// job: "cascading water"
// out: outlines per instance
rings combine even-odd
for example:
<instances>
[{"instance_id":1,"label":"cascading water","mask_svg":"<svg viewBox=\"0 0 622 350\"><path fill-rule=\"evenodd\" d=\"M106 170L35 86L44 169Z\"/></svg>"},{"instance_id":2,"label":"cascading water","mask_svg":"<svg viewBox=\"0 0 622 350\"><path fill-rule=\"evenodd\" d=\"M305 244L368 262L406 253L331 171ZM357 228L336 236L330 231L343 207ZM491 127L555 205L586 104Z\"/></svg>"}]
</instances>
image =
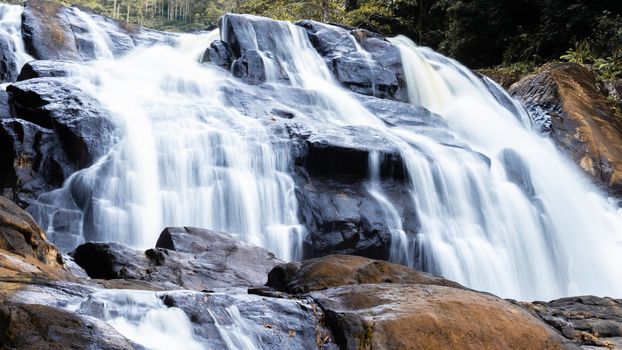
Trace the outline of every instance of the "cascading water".
<instances>
[{"instance_id":1,"label":"cascading water","mask_svg":"<svg viewBox=\"0 0 622 350\"><path fill-rule=\"evenodd\" d=\"M22 38L21 31L21 16L23 11L23 7L18 5L9 5L0 3L0 40L8 40L8 44L12 50L15 56L14 62L16 71L19 72L23 65L29 61L34 59L26 52ZM11 64L11 62L2 62L3 65Z\"/></svg>"},{"instance_id":2,"label":"cascading water","mask_svg":"<svg viewBox=\"0 0 622 350\"><path fill-rule=\"evenodd\" d=\"M379 155L371 151L368 191L384 209L392 236L392 260L433 271L473 288L522 299L551 298L573 294L617 295L622 291L620 231L622 219L557 150L552 144L525 127L528 116L500 89L495 97L483 81L455 62L399 37L391 40L401 50L410 101L441 115L448 124L447 130L468 147L453 147L407 128L387 125L335 80L302 28L286 22L272 22L269 39L253 43L265 65L265 86L285 86L304 92L315 107L314 121L339 129L357 125L370 128L397 147L405 166L419 225L416 237L408 237L392 203L379 184ZM93 240L115 240L138 246L151 246L164 226L197 226L229 232L266 248L287 260L299 257L302 228L297 218L298 211L289 145L275 142L265 124L226 103L227 92L245 89L244 84L216 66L197 64L197 57L218 34L179 36L177 47L158 46L138 48L118 60L100 60L90 63L90 73L76 73L72 80L102 103L116 118L124 136L110 152L93 166L71 176L64 188L41 196L40 222L49 222L57 207L88 213L84 226L76 227L76 236ZM72 201L78 192L88 204L79 209ZM250 21L245 28L248 38L257 34ZM500 95L513 106L504 106L499 100ZM49 227L51 238L62 239ZM289 94L269 98L288 100ZM224 40L230 33L220 33Z\"/></svg>"},{"instance_id":3,"label":"cascading water","mask_svg":"<svg viewBox=\"0 0 622 350\"><path fill-rule=\"evenodd\" d=\"M37 216L53 215L56 207L72 209L68 193L79 187L81 193L91 193L88 203L92 206L88 237L92 239L119 241L141 247L152 246L164 226L196 226L237 234L241 238L269 249L282 258L293 259L297 240L302 231L297 219L297 204L294 193L294 182L286 172L290 166L289 151L285 144L277 148L270 143L270 136L260 123L225 105L220 87L227 81L236 84L231 77L218 69L198 65L197 58L205 47L218 36L217 31L209 34L181 36L177 47L159 46L138 49L120 60L100 60L90 64L91 71L74 75L75 83L94 96L116 117L124 136L109 154L92 167L79 172L70 178L64 188L42 196L40 200L44 209ZM59 235L50 226L49 233L54 240ZM76 237L85 237L82 228L77 227ZM54 219L41 220L50 223Z\"/></svg>"}]
</instances>

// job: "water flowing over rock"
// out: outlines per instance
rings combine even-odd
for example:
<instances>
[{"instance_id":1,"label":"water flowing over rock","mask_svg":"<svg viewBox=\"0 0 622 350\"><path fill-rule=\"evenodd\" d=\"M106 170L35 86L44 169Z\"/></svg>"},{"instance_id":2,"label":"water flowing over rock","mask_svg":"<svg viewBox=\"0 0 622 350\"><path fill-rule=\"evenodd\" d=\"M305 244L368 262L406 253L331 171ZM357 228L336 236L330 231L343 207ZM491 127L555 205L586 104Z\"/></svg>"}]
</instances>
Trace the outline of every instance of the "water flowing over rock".
<instances>
[{"instance_id":1,"label":"water flowing over rock","mask_svg":"<svg viewBox=\"0 0 622 350\"><path fill-rule=\"evenodd\" d=\"M334 253L348 253L390 260L450 278L468 287L522 299L549 299L576 294L611 295L622 289L620 274L620 213L545 139L534 133L528 114L497 85L445 57L401 37L386 39L370 32L305 21L296 24L243 15L224 15L218 31L174 36L120 27L116 22L73 7L53 6L45 1L29 1L24 9L22 28L27 47L40 60L26 65L15 83L7 85L6 134L10 134L8 151L2 150L0 161L9 166L3 191L21 201L64 253L87 241L118 242L134 249L152 247L163 227L200 227L229 234L274 252L282 260L296 260ZM188 263L187 253L154 247L148 263L159 260L180 264ZM125 264L140 277L151 265L136 257L136 267ZM134 50L141 38L161 43ZM120 248L118 254L134 254ZM43 144L30 145L41 137Z\"/></svg>"},{"instance_id":2,"label":"water flowing over rock","mask_svg":"<svg viewBox=\"0 0 622 350\"><path fill-rule=\"evenodd\" d=\"M622 124L611 108L598 88L594 75L585 68L577 64L566 63L564 64L551 64L526 77L511 87L510 93L520 99L530 111L536 125L541 125L540 130L551 137L583 170L598 183L605 186L611 193L618 196L622 195Z\"/></svg>"}]
</instances>

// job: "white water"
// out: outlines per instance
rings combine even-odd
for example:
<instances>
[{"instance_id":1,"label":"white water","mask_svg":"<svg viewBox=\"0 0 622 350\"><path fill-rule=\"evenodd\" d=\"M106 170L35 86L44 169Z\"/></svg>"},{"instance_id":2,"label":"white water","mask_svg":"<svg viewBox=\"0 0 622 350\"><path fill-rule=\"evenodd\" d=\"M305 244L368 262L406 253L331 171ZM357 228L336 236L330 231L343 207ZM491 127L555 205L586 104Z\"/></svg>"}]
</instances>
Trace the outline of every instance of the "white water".
<instances>
[{"instance_id":1,"label":"white water","mask_svg":"<svg viewBox=\"0 0 622 350\"><path fill-rule=\"evenodd\" d=\"M21 34L21 15L23 11L23 7L18 5L9 5L0 3L0 34L4 34L11 40L10 44L15 54L15 63L18 73L26 62L33 60L31 56L27 54L24 45Z\"/></svg>"},{"instance_id":2,"label":"white water","mask_svg":"<svg viewBox=\"0 0 622 350\"><path fill-rule=\"evenodd\" d=\"M72 7L73 12L85 23L87 31L89 32L94 47L94 51L95 55L98 59L111 59L115 57L110 47L113 46L110 37L106 31L100 28L93 18L88 14L76 7Z\"/></svg>"},{"instance_id":3,"label":"white water","mask_svg":"<svg viewBox=\"0 0 622 350\"><path fill-rule=\"evenodd\" d=\"M46 196L45 201L56 207L70 189L77 186L86 191L96 191L91 197L94 227L93 239L121 241L140 247L151 247L165 226L194 226L224 231L269 249L282 258L293 260L299 235L304 231L297 221L297 206L293 181L287 172L290 166L289 148L275 148L270 142L270 136L261 123L225 105L220 87L233 79L219 69L201 66L196 59L219 33L213 32L208 34L180 36L177 47L158 46L138 49L119 60L100 60L90 64L94 73L74 76L77 84L97 98L117 119L124 135L123 139L106 157L90 168L75 174L63 189ZM56 232L49 232L54 239Z\"/></svg>"},{"instance_id":4,"label":"white water","mask_svg":"<svg viewBox=\"0 0 622 350\"><path fill-rule=\"evenodd\" d=\"M167 308L155 292L132 290L103 290L93 293L84 304L97 303L101 309L99 316L122 335L130 340L151 350L167 350L171 349L188 350L201 350L206 348L194 336L191 323L186 314L181 309L173 307Z\"/></svg>"},{"instance_id":5,"label":"white water","mask_svg":"<svg viewBox=\"0 0 622 350\"><path fill-rule=\"evenodd\" d=\"M383 207L392 236L392 260L433 271L473 288L521 299L548 299L575 294L621 295L622 291L622 218L554 147L525 126L526 115L514 112L500 104L481 81L467 69L427 49L417 47L403 37L392 40L401 49L410 101L441 115L448 122L450 131L473 150L449 147L432 138L402 127L388 127L336 82L301 28L282 21L271 28L272 45L256 48L269 69L267 85L288 84L278 80L278 67L284 71L291 85L306 90L316 106L315 121L338 128L353 125L370 127L396 146L404 159L419 224L416 238L406 234L399 214L379 184L377 154L370 155L369 193ZM88 239L120 241L141 247L152 246L163 226L197 226L229 232L274 251L280 257L293 260L300 251L299 242L304 230L298 221L289 146L273 143L264 123L227 105L222 86L242 87L239 81L219 68L197 64L197 58L218 33L180 36L176 48L161 46L139 48L116 60L101 60L90 63L94 73L78 73L72 78L113 113L125 135L110 153L93 166L74 175L63 188L41 198L48 206L44 215L53 216L75 188L87 194L93 219ZM86 234L78 226L80 240ZM255 33L249 23L247 33Z\"/></svg>"},{"instance_id":6,"label":"white water","mask_svg":"<svg viewBox=\"0 0 622 350\"><path fill-rule=\"evenodd\" d=\"M433 271L477 289L492 291L504 296L528 298L552 298L557 296L580 294L615 295L622 294L622 244L622 216L578 172L555 148L551 142L538 136L522 124L527 115L514 115L496 101L482 82L464 67L426 48L419 48L403 36L391 40L402 49L410 100L440 114L454 131L473 149L489 157L492 162L490 171L466 159L450 159L433 150L434 162L428 170L424 164L413 164L414 157L407 157L409 172L418 171L419 175L413 177L414 197L422 223L419 239L420 250L426 252L426 266ZM527 173L520 173L532 184L533 189L518 187L507 167L525 168ZM501 160L509 150L513 154L504 166ZM441 187L441 191L425 190Z\"/></svg>"}]
</instances>

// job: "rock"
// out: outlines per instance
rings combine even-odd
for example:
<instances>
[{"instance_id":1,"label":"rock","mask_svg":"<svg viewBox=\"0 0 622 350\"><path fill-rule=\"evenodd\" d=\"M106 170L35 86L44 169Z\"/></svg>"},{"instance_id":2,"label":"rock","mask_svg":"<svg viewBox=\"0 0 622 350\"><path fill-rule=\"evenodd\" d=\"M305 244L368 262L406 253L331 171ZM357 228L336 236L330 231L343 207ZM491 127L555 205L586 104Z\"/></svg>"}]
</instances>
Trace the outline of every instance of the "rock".
<instances>
[{"instance_id":1,"label":"rock","mask_svg":"<svg viewBox=\"0 0 622 350\"><path fill-rule=\"evenodd\" d=\"M96 279L145 279L148 272L150 261L144 253L123 244L115 242L105 243L96 243L90 242L78 246L71 254L76 264L83 268L89 277Z\"/></svg>"},{"instance_id":2,"label":"rock","mask_svg":"<svg viewBox=\"0 0 622 350\"><path fill-rule=\"evenodd\" d=\"M12 40L8 35L0 33L0 83L7 82L11 82L16 80L18 72L18 68L15 61L15 54L13 45Z\"/></svg>"},{"instance_id":3,"label":"rock","mask_svg":"<svg viewBox=\"0 0 622 350\"><path fill-rule=\"evenodd\" d=\"M116 141L119 135L115 122L102 106L94 99L83 92L76 86L60 78L35 78L13 84L7 87L17 117L31 122L47 129L53 129L58 136L67 155L75 167L79 169L89 166L97 159L105 154Z\"/></svg>"},{"instance_id":4,"label":"rock","mask_svg":"<svg viewBox=\"0 0 622 350\"><path fill-rule=\"evenodd\" d=\"M26 63L20 72L17 81L21 81L35 78L48 77L67 77L73 72L86 68L85 66L79 63L70 61L46 60L36 60Z\"/></svg>"},{"instance_id":5,"label":"rock","mask_svg":"<svg viewBox=\"0 0 622 350\"><path fill-rule=\"evenodd\" d=\"M60 268L63 263L61 254L54 246L47 242L47 238L44 232L36 223L31 216L14 203L0 195L0 249L25 258L33 258L51 267Z\"/></svg>"},{"instance_id":6,"label":"rock","mask_svg":"<svg viewBox=\"0 0 622 350\"><path fill-rule=\"evenodd\" d=\"M53 307L41 305L14 303L1 303L0 308L0 348L5 349L118 349L139 349L105 322L86 316L82 316L72 312Z\"/></svg>"},{"instance_id":7,"label":"rock","mask_svg":"<svg viewBox=\"0 0 622 350\"><path fill-rule=\"evenodd\" d=\"M547 303L543 302L522 303L526 308L556 329L567 338L583 346L610 347L614 345L620 346L619 342L622 338L622 301L610 298L604 298L592 296L580 296L559 299Z\"/></svg>"},{"instance_id":8,"label":"rock","mask_svg":"<svg viewBox=\"0 0 622 350\"><path fill-rule=\"evenodd\" d=\"M303 243L304 258L311 258L331 254L349 254L387 260L390 258L391 235L390 228L395 224L369 191L369 185L366 181L349 177L339 177L335 179L331 177L311 176L303 174L295 175L301 220L309 232ZM413 238L416 231L416 215L407 190L403 183L392 180L384 180L381 185L394 204L401 217L406 218L403 223L406 234Z\"/></svg>"},{"instance_id":9,"label":"rock","mask_svg":"<svg viewBox=\"0 0 622 350\"><path fill-rule=\"evenodd\" d=\"M22 207L26 207L42 193L49 191L62 185L65 179L77 169L70 161L62 147L59 139L53 130L47 129L26 121L17 119L5 119L0 121L0 186L4 191L4 195L17 203Z\"/></svg>"},{"instance_id":10,"label":"rock","mask_svg":"<svg viewBox=\"0 0 622 350\"><path fill-rule=\"evenodd\" d=\"M388 42L380 35L362 29L347 29L340 27L307 20L295 23L307 30L312 43L327 62L337 80L356 93L405 101L406 97L401 95L406 85L403 79L403 71L399 49Z\"/></svg>"},{"instance_id":11,"label":"rock","mask_svg":"<svg viewBox=\"0 0 622 350\"><path fill-rule=\"evenodd\" d=\"M22 16L22 34L26 50L36 59L47 59L74 60L81 61L83 59L77 47L76 41L71 28L71 23L66 15L69 10L65 7L51 1L41 0L27 0Z\"/></svg>"},{"instance_id":12,"label":"rock","mask_svg":"<svg viewBox=\"0 0 622 350\"><path fill-rule=\"evenodd\" d=\"M309 300L279 299L239 294L176 292L166 292L161 296L167 306L180 308L186 313L192 322L195 336L203 341L207 348L220 349L227 348L226 341L233 342L233 348L243 348L242 342L247 339L268 349L338 349L332 342L330 332L322 325L323 313L315 303ZM227 327L236 327L227 333Z\"/></svg>"},{"instance_id":13,"label":"rock","mask_svg":"<svg viewBox=\"0 0 622 350\"><path fill-rule=\"evenodd\" d=\"M399 284L417 284L446 286L456 288L464 288L459 284L434 275L414 270L405 266L378 260L374 260L358 256L340 255L331 255L324 257L278 265L269 272L267 285L279 291L295 294L302 294L337 287L361 284L392 283Z\"/></svg>"},{"instance_id":14,"label":"rock","mask_svg":"<svg viewBox=\"0 0 622 350\"><path fill-rule=\"evenodd\" d=\"M272 253L246 242L238 241L226 234L195 228L166 228L161 234L155 248L142 252L119 243L88 243L81 245L71 254L77 264L83 268L91 278L104 279L120 279L144 281L168 289L176 289L183 288L195 290L208 290L227 287L244 287L265 284L267 274L280 260L276 259Z\"/></svg>"},{"instance_id":15,"label":"rock","mask_svg":"<svg viewBox=\"0 0 622 350\"><path fill-rule=\"evenodd\" d=\"M201 63L212 63L222 67L229 70L234 59L229 44L220 40L214 40L206 50L202 56Z\"/></svg>"},{"instance_id":16,"label":"rock","mask_svg":"<svg viewBox=\"0 0 622 350\"><path fill-rule=\"evenodd\" d=\"M322 291L317 291L310 294L325 312L326 325L331 329L336 343L343 349L565 349L577 349L574 345L556 333L545 324L519 307L493 296L462 289L435 285L411 284L363 284L332 288Z\"/></svg>"},{"instance_id":17,"label":"rock","mask_svg":"<svg viewBox=\"0 0 622 350\"><path fill-rule=\"evenodd\" d=\"M604 186L614 195L622 195L622 122L616 116L597 87L593 74L580 65L569 63L547 64L533 74L529 75L511 87L510 93L521 101L535 118L537 123L549 127L544 130L562 150L568 154L595 182Z\"/></svg>"},{"instance_id":18,"label":"rock","mask_svg":"<svg viewBox=\"0 0 622 350\"><path fill-rule=\"evenodd\" d=\"M517 71L509 71L498 69L491 68L489 69L480 69L476 72L487 77L491 79L508 91L512 85L520 80L524 75Z\"/></svg>"},{"instance_id":19,"label":"rock","mask_svg":"<svg viewBox=\"0 0 622 350\"><path fill-rule=\"evenodd\" d=\"M142 45L152 45L157 43L172 44L176 35L138 27L133 27L118 21L96 14L85 8L71 7L66 7L54 2L45 0L27 0L22 17L22 33L26 49L34 58L41 60L59 60L82 61L92 60L103 55L121 56L137 46ZM100 31L97 35L101 35L106 44L105 52L99 52L94 39L92 29L85 17L96 23Z\"/></svg>"},{"instance_id":20,"label":"rock","mask_svg":"<svg viewBox=\"0 0 622 350\"><path fill-rule=\"evenodd\" d=\"M562 337L540 320L518 306L494 296L469 290L454 282L432 275L415 271L404 266L353 256L328 256L299 263L290 263L277 266L270 273L267 285L279 291L310 296L325 312L325 323L332 332L335 342L342 349L550 349L575 348L573 344Z\"/></svg>"},{"instance_id":21,"label":"rock","mask_svg":"<svg viewBox=\"0 0 622 350\"><path fill-rule=\"evenodd\" d=\"M7 92L5 91L0 90L0 120L5 119L12 118L12 112L11 107L9 103L9 96Z\"/></svg>"}]
</instances>

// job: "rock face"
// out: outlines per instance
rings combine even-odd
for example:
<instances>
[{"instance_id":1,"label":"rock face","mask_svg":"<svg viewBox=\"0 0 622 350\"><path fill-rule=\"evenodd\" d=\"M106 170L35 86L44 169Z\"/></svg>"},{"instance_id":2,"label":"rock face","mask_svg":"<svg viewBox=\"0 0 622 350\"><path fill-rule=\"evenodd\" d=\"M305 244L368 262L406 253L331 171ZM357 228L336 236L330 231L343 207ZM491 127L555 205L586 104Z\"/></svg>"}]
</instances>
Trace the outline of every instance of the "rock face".
<instances>
[{"instance_id":1,"label":"rock face","mask_svg":"<svg viewBox=\"0 0 622 350\"><path fill-rule=\"evenodd\" d=\"M90 277L100 279L121 279L145 281L166 289L186 288L193 290L210 290L216 288L249 286L264 284L268 272L281 261L264 249L235 239L227 234L196 228L167 228L161 233L155 248L142 252L118 243L87 243L78 247L72 254L77 264L84 268Z\"/></svg>"},{"instance_id":2,"label":"rock face","mask_svg":"<svg viewBox=\"0 0 622 350\"><path fill-rule=\"evenodd\" d=\"M522 303L531 311L560 332L565 337L581 345L612 348L622 348L622 301L610 298L603 298L592 296L563 298L546 303L542 302Z\"/></svg>"},{"instance_id":3,"label":"rock face","mask_svg":"<svg viewBox=\"0 0 622 350\"><path fill-rule=\"evenodd\" d=\"M622 122L614 113L597 87L593 74L577 63L548 64L535 73L526 77L511 87L510 93L524 103L534 120L534 124L539 125L544 133L549 135L561 149L567 153L580 167L598 183L604 185L613 195L622 196Z\"/></svg>"}]
</instances>

